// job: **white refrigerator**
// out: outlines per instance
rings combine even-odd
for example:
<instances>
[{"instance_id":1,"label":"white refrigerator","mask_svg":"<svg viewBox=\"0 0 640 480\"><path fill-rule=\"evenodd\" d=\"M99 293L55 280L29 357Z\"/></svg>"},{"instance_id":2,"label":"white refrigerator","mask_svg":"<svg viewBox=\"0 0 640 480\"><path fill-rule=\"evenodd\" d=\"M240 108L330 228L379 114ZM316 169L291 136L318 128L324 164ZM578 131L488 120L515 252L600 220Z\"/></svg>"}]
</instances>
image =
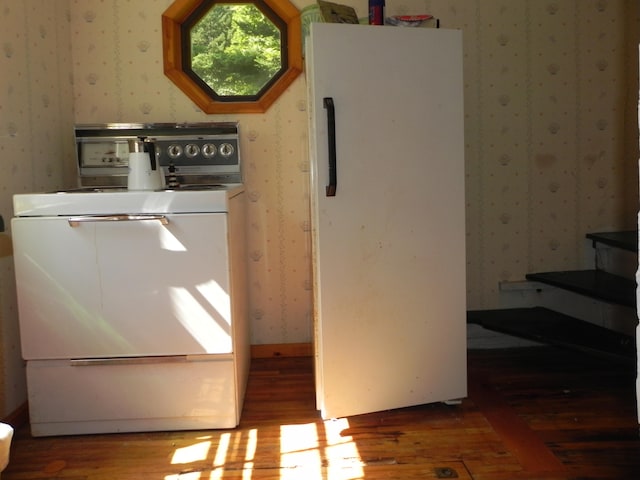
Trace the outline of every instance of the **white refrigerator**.
<instances>
[{"instance_id":1,"label":"white refrigerator","mask_svg":"<svg viewBox=\"0 0 640 480\"><path fill-rule=\"evenodd\" d=\"M466 358L465 221L462 54L461 31L436 29L313 23L306 44L306 71L309 97L315 366L317 407L325 419L463 398L467 391Z\"/></svg>"}]
</instances>

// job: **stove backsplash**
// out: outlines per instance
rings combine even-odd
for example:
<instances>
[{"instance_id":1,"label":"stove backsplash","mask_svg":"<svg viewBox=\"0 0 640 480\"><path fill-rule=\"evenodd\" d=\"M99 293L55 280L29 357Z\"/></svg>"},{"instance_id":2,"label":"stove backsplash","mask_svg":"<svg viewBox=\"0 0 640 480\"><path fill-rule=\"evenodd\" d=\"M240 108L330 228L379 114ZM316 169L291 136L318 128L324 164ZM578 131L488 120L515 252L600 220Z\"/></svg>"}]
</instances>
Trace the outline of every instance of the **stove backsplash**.
<instances>
[{"instance_id":1,"label":"stove backsplash","mask_svg":"<svg viewBox=\"0 0 640 480\"><path fill-rule=\"evenodd\" d=\"M129 140L144 138L154 143L156 159L167 180L172 172L179 185L200 185L242 183L238 125L234 122L216 122L214 123L191 123L185 124L163 123L139 124L117 123L104 124L76 125L75 132L79 186L126 186L128 173Z\"/></svg>"}]
</instances>

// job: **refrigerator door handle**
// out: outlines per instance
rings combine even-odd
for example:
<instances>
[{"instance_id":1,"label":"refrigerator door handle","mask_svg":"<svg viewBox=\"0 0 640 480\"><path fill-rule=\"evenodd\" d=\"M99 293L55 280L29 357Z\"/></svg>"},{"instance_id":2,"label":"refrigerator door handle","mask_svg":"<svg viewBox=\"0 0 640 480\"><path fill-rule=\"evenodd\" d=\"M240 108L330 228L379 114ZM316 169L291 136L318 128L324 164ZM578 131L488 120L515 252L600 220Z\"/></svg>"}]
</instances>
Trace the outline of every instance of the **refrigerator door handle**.
<instances>
[{"instance_id":1,"label":"refrigerator door handle","mask_svg":"<svg viewBox=\"0 0 640 480\"><path fill-rule=\"evenodd\" d=\"M336 192L337 182L336 153L336 140L335 117L335 111L333 99L332 97L323 97L323 105L327 112L328 139L329 173L329 185L326 186L326 196L329 197L335 196Z\"/></svg>"}]
</instances>

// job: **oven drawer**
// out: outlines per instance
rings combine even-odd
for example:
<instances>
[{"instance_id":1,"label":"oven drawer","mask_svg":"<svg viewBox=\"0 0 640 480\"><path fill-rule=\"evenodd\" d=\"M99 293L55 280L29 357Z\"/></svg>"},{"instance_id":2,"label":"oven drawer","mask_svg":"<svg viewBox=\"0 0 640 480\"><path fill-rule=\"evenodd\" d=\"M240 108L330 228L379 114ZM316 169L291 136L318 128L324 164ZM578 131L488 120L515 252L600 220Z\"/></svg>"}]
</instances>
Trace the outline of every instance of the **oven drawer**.
<instances>
[{"instance_id":1,"label":"oven drawer","mask_svg":"<svg viewBox=\"0 0 640 480\"><path fill-rule=\"evenodd\" d=\"M29 383L29 406L32 434L37 436L144 431L231 428L237 426L242 406L237 394L236 377L234 361L230 355L176 356L148 358L110 359L31 361L27 363L27 376Z\"/></svg>"},{"instance_id":2,"label":"oven drawer","mask_svg":"<svg viewBox=\"0 0 640 480\"><path fill-rule=\"evenodd\" d=\"M147 219L127 221L78 221L63 217L15 218L13 224L14 253L23 357L28 360L143 355L220 354L233 352L233 332L228 235L228 215L224 213L164 215L161 220Z\"/></svg>"}]
</instances>

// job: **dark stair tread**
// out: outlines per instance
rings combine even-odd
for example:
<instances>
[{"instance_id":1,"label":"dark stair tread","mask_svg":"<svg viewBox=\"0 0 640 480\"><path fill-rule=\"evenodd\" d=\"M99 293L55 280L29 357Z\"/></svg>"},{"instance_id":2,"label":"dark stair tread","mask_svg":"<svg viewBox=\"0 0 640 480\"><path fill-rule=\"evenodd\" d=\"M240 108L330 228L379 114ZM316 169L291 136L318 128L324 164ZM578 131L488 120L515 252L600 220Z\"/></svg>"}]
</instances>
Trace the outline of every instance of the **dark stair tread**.
<instances>
[{"instance_id":1,"label":"dark stair tread","mask_svg":"<svg viewBox=\"0 0 640 480\"><path fill-rule=\"evenodd\" d=\"M531 273L525 275L526 279L536 281L558 287L577 293L611 303L632 307L636 306L636 282L632 280L600 270L582 270L578 271L566 271Z\"/></svg>"},{"instance_id":2,"label":"dark stair tread","mask_svg":"<svg viewBox=\"0 0 640 480\"><path fill-rule=\"evenodd\" d=\"M590 233L586 234L586 238L592 240L595 247L595 243L599 243L638 253L638 231L620 231L618 232L604 232Z\"/></svg>"},{"instance_id":3,"label":"dark stair tread","mask_svg":"<svg viewBox=\"0 0 640 480\"><path fill-rule=\"evenodd\" d=\"M634 338L582 320L542 307L532 307L522 308L467 311L467 322L479 325L486 329L556 346L577 350L585 353L599 355L613 360L636 363L636 351Z\"/></svg>"}]
</instances>

